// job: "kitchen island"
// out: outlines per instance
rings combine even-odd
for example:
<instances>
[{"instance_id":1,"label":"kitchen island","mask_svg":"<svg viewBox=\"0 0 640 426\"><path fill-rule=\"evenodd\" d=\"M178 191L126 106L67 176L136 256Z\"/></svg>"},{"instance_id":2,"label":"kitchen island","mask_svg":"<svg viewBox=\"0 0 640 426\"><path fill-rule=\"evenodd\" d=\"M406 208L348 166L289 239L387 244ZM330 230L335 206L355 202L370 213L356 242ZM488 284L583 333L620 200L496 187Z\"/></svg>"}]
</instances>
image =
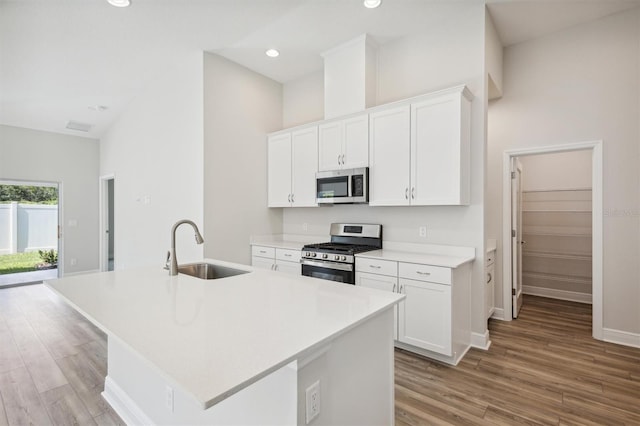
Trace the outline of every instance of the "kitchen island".
<instances>
[{"instance_id":1,"label":"kitchen island","mask_svg":"<svg viewBox=\"0 0 640 426\"><path fill-rule=\"evenodd\" d=\"M210 260L209 262L245 270L249 273L221 279L205 280L181 274L171 277L162 267L82 275L46 282L48 286L108 335L108 372L103 395L127 424L304 424L316 409L319 413L310 424L393 424L394 411L393 374L393 308L404 296L301 276L295 277L233 264Z\"/></svg>"}]
</instances>

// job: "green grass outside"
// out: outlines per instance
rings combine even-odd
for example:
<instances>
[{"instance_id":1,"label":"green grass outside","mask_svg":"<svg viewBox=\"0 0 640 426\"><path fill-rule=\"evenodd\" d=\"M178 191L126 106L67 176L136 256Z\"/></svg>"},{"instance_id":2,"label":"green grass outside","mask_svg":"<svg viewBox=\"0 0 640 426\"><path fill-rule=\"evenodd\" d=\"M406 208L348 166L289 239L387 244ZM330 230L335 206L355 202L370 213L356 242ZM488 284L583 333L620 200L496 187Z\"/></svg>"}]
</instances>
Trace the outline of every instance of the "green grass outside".
<instances>
[{"instance_id":1,"label":"green grass outside","mask_svg":"<svg viewBox=\"0 0 640 426\"><path fill-rule=\"evenodd\" d=\"M37 251L33 252L0 255L0 275L23 272L28 272L37 270L36 265L43 262Z\"/></svg>"}]
</instances>

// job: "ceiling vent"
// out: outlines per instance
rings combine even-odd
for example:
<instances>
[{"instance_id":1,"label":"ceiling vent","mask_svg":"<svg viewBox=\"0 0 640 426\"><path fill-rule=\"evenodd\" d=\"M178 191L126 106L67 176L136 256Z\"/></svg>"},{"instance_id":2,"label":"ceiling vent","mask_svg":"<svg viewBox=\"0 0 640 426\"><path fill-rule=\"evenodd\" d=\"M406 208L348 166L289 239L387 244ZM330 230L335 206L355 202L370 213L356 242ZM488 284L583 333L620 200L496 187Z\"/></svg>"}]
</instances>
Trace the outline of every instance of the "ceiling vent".
<instances>
[{"instance_id":1,"label":"ceiling vent","mask_svg":"<svg viewBox=\"0 0 640 426\"><path fill-rule=\"evenodd\" d=\"M66 126L67 129L73 130L77 131L88 132L91 130L92 126L93 125L85 123L74 121L69 121Z\"/></svg>"}]
</instances>

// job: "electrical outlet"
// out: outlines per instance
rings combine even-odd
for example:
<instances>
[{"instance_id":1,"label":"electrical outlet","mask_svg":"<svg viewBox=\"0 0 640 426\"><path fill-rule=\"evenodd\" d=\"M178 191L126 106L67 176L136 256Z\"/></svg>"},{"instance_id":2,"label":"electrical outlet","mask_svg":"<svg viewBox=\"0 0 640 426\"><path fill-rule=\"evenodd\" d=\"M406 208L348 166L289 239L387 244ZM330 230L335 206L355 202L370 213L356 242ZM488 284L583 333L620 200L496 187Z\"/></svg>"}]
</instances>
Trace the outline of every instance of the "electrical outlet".
<instances>
[{"instance_id":1,"label":"electrical outlet","mask_svg":"<svg viewBox=\"0 0 640 426\"><path fill-rule=\"evenodd\" d=\"M320 413L320 387L319 381L317 381L306 389L306 424L308 424L317 417Z\"/></svg>"},{"instance_id":2,"label":"electrical outlet","mask_svg":"<svg viewBox=\"0 0 640 426\"><path fill-rule=\"evenodd\" d=\"M75 266L77 263L77 259L75 258L71 258L70 260L70 264L71 266Z\"/></svg>"},{"instance_id":3,"label":"electrical outlet","mask_svg":"<svg viewBox=\"0 0 640 426\"><path fill-rule=\"evenodd\" d=\"M419 236L425 238L426 238L427 234L427 227L425 226L420 226L419 229Z\"/></svg>"},{"instance_id":4,"label":"electrical outlet","mask_svg":"<svg viewBox=\"0 0 640 426\"><path fill-rule=\"evenodd\" d=\"M174 404L174 393L173 388L167 385L165 389L165 401L167 409L171 412L173 412Z\"/></svg>"}]
</instances>

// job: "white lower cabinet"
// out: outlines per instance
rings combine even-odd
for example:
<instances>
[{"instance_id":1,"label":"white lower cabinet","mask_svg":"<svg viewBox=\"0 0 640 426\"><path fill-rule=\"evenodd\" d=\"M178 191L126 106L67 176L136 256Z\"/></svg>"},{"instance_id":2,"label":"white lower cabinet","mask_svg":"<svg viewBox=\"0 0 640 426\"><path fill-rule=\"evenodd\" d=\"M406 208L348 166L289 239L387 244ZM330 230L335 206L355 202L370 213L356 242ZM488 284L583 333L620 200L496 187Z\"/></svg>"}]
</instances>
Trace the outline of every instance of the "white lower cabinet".
<instances>
[{"instance_id":1,"label":"white lower cabinet","mask_svg":"<svg viewBox=\"0 0 640 426\"><path fill-rule=\"evenodd\" d=\"M396 292L398 288L398 280L397 276L388 276L364 272L356 272L356 285L391 292ZM396 325L394 328L394 339L398 340L397 313L397 304L394 308L394 315L396 319Z\"/></svg>"},{"instance_id":2,"label":"white lower cabinet","mask_svg":"<svg viewBox=\"0 0 640 426\"><path fill-rule=\"evenodd\" d=\"M470 264L461 265L457 268L452 268L414 263L356 257L356 285L404 294L406 298L397 306L395 338L398 347L452 364L456 364L470 347L470 316L469 312Z\"/></svg>"},{"instance_id":3,"label":"white lower cabinet","mask_svg":"<svg viewBox=\"0 0 640 426\"><path fill-rule=\"evenodd\" d=\"M418 281L399 278L400 292L406 295L406 300L399 305L398 330L398 341L448 356L452 356L451 331L451 286L423 281Z\"/></svg>"},{"instance_id":4,"label":"white lower cabinet","mask_svg":"<svg viewBox=\"0 0 640 426\"><path fill-rule=\"evenodd\" d=\"M301 266L300 262L301 254L299 250L277 248L266 246L262 246L252 245L252 266L257 268L268 269L294 275L301 275Z\"/></svg>"}]
</instances>

